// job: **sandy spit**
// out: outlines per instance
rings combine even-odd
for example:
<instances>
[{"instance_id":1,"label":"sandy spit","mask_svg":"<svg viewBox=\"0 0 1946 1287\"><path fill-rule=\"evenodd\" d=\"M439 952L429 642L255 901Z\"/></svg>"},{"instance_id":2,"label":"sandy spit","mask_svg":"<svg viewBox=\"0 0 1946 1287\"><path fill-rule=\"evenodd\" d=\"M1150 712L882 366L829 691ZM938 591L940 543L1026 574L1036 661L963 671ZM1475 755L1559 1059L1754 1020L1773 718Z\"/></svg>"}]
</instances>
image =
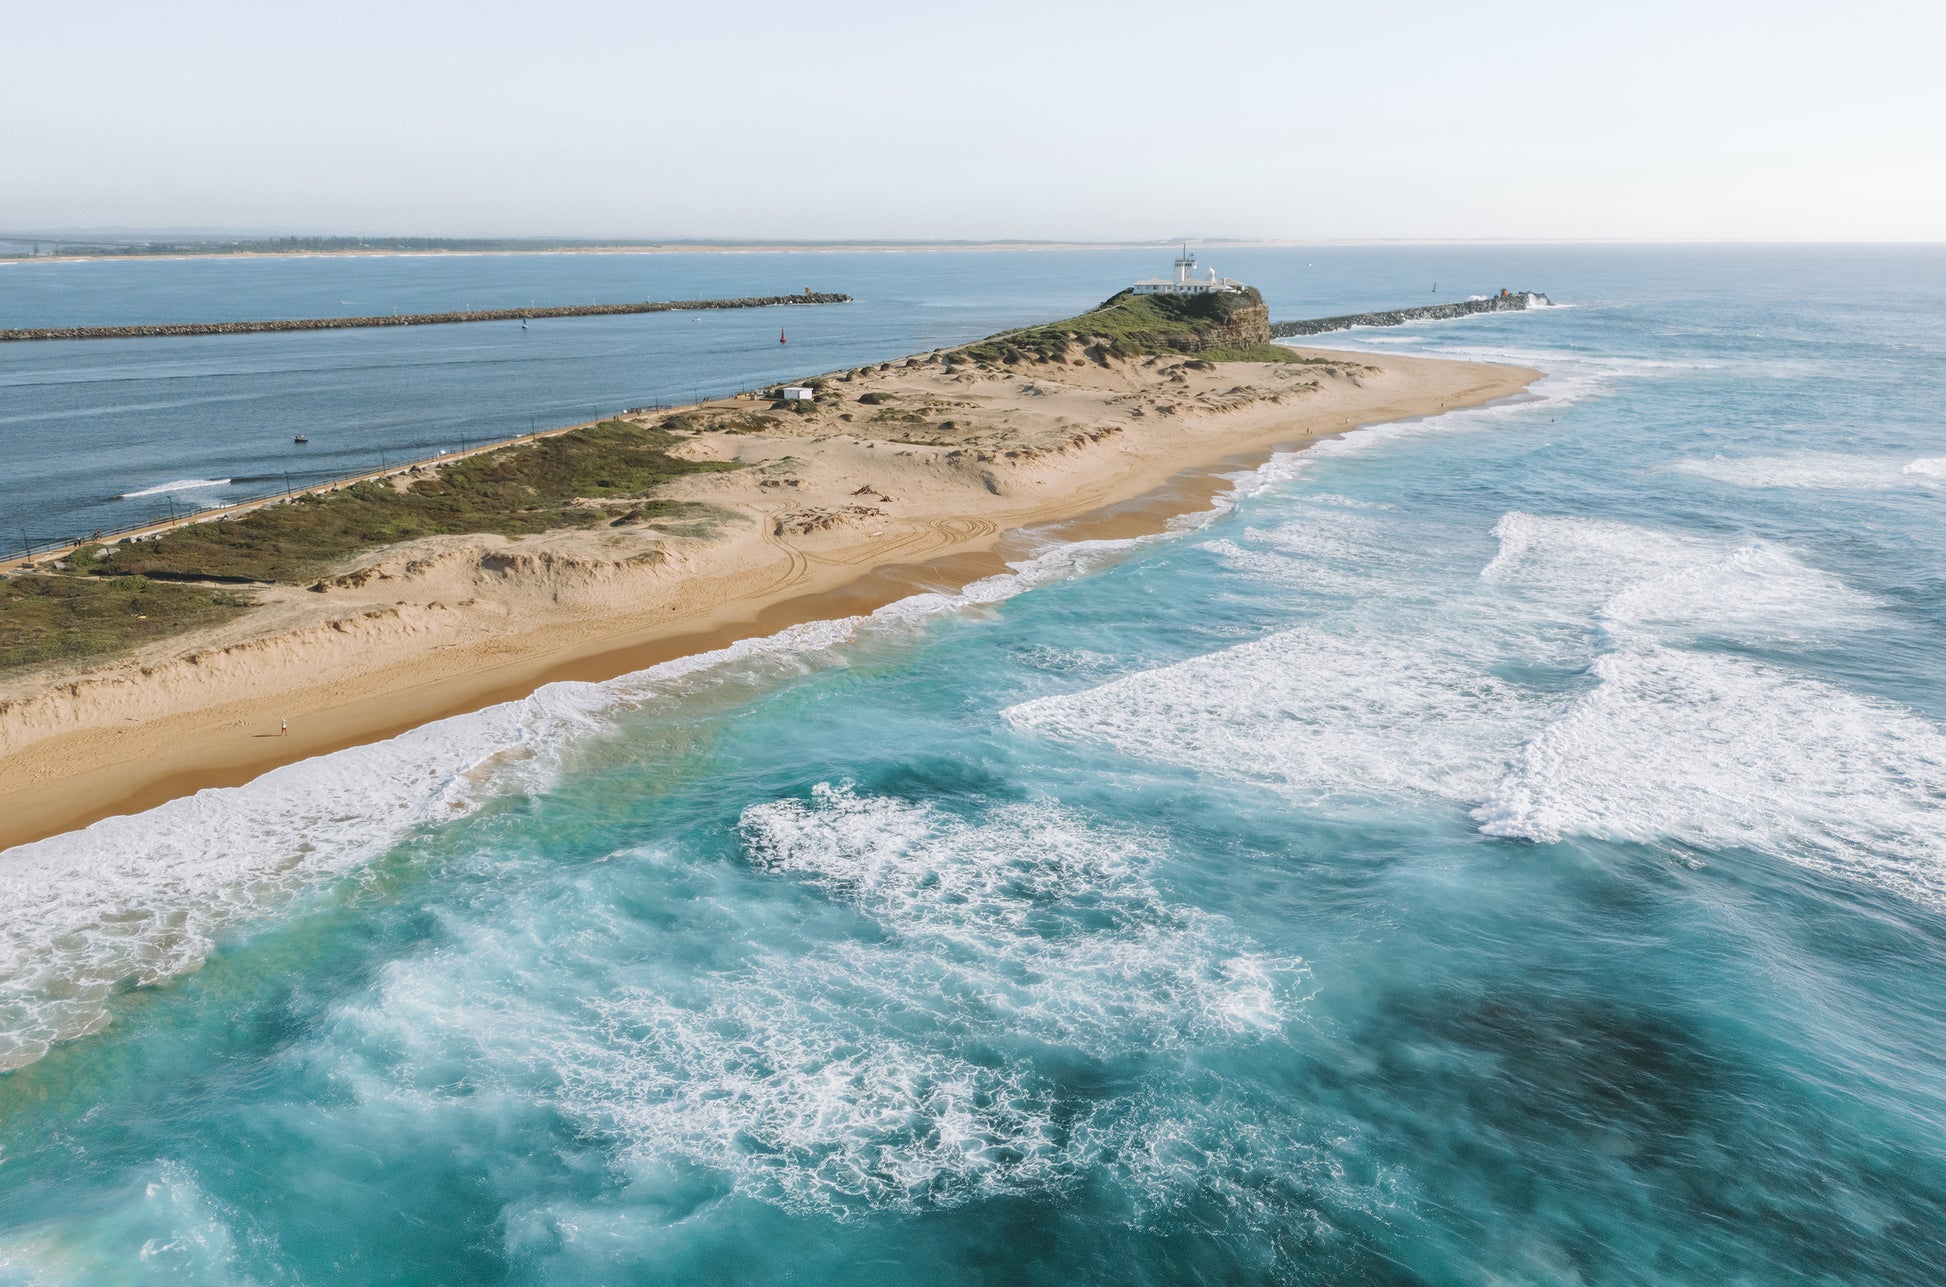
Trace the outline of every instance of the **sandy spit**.
<instances>
[{"instance_id":1,"label":"sandy spit","mask_svg":"<svg viewBox=\"0 0 1946 1287\"><path fill-rule=\"evenodd\" d=\"M432 720L520 697L556 679L600 680L801 622L866 611L920 589L951 589L1001 569L1010 532L1064 523L1063 536L1122 535L1160 528L1172 514L1206 506L1225 472L1350 428L1429 415L1517 395L1542 373L1513 366L1302 349L1319 364L1188 364L1178 357L1125 362L1103 357L982 371L949 368L934 354L831 380L838 397L801 416L750 400L712 403L678 450L697 459L738 460L745 468L679 479L668 494L707 506L707 518L523 537L442 537L389 548L340 569L317 590L278 588L240 621L82 672L25 674L0 684L0 849L207 788L240 784L276 766L396 734Z\"/></svg>"}]
</instances>

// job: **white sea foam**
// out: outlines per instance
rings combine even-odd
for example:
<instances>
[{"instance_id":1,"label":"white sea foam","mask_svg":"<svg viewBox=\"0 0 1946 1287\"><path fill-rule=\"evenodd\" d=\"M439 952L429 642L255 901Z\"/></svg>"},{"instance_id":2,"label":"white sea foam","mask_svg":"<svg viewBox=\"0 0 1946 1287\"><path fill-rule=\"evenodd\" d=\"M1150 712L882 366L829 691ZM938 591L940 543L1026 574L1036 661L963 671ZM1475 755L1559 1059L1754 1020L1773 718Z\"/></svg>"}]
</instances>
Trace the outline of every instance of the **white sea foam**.
<instances>
[{"instance_id":1,"label":"white sea foam","mask_svg":"<svg viewBox=\"0 0 1946 1287\"><path fill-rule=\"evenodd\" d=\"M1936 903L1946 891L1946 811L1946 737L1912 713L1776 665L1685 647L1709 640L1773 647L1886 627L1882 604L1780 548L1672 534L1623 523L1510 513L1494 528L1502 549L1481 575L1532 610L1600 626L1619 650L1592 659L1594 686L1520 747L1475 813L1488 833L1551 841L1567 834L1757 848Z\"/></svg>"},{"instance_id":2,"label":"white sea foam","mask_svg":"<svg viewBox=\"0 0 1946 1287\"><path fill-rule=\"evenodd\" d=\"M1878 602L1772 545L1738 545L1607 520L1533 515L1516 511L1503 515L1493 530L1501 548L1481 574L1482 579L1523 598L1531 609L1598 624L1612 634L1707 635L1768 645L1879 625Z\"/></svg>"},{"instance_id":3,"label":"white sea foam","mask_svg":"<svg viewBox=\"0 0 1946 1287\"><path fill-rule=\"evenodd\" d=\"M1249 548L1229 539L1211 541L1205 548L1222 560L1226 569L1244 579L1256 590L1269 585L1319 595L1353 596L1371 587L1371 578L1340 567L1279 552Z\"/></svg>"},{"instance_id":4,"label":"white sea foam","mask_svg":"<svg viewBox=\"0 0 1946 1287\"><path fill-rule=\"evenodd\" d=\"M1091 1059L1195 1043L1254 1039L1287 1023L1306 974L1300 962L1256 954L1217 919L1167 900L1152 881L1153 849L1142 835L1096 825L1054 805L1006 805L963 818L933 808L824 785L809 800L753 805L743 816L744 843L755 866L812 885L875 923L878 932L829 941L804 954L768 954L740 977L716 979L696 1004L637 987L595 1001L604 1039L579 1046L559 1070L570 1111L615 1140L624 1167L657 1169L679 1159L726 1175L738 1191L797 1210L841 1216L863 1209L951 1205L976 1198L1059 1188L1089 1167L1090 1153L1064 1122L1060 1091L1020 1058L993 1059L992 1051L1054 1044Z\"/></svg>"},{"instance_id":5,"label":"white sea foam","mask_svg":"<svg viewBox=\"0 0 1946 1287\"><path fill-rule=\"evenodd\" d=\"M1520 395L1496 404L1455 410L1422 419L1395 421L1366 426L1312 443L1305 451L1310 460L1318 460L1361 454L1385 449L1403 440L1500 427L1507 422L1538 418L1554 413L1562 405L1587 395L1592 388L1567 379L1550 376Z\"/></svg>"},{"instance_id":6,"label":"white sea foam","mask_svg":"<svg viewBox=\"0 0 1946 1287\"><path fill-rule=\"evenodd\" d=\"M1602 657L1593 668L1599 684L1518 751L1507 774L1476 811L1485 832L1549 842L1569 833L1638 841L1673 839L1701 846L1757 848L1841 876L1863 879L1938 907L1946 904L1946 738L1938 727L1897 706L1777 667L1725 655L1651 646Z\"/></svg>"},{"instance_id":7,"label":"white sea foam","mask_svg":"<svg viewBox=\"0 0 1946 1287\"><path fill-rule=\"evenodd\" d=\"M311 881L352 869L378 855L420 820L462 812L462 774L488 754L518 745L531 727L529 713L548 698L519 703L421 728L395 739L272 771L243 789L204 791L134 817L111 818L86 829L8 851L0 863L0 900L9 910L0 928L0 1069L33 1061L52 1043L98 1029L109 1020L108 998L119 986L152 984L201 964L216 936L242 919L280 905Z\"/></svg>"},{"instance_id":8,"label":"white sea foam","mask_svg":"<svg viewBox=\"0 0 1946 1287\"><path fill-rule=\"evenodd\" d=\"M1420 628L1392 626L1338 633L1308 626L1075 693L1039 698L1008 708L1003 714L1015 727L1062 739L1105 743L1130 756L1253 781L1310 800L1404 792L1471 802L1490 785L1500 760L1543 718L1548 704L1490 673L1487 659L1467 649L1462 636L1427 637Z\"/></svg>"},{"instance_id":9,"label":"white sea foam","mask_svg":"<svg viewBox=\"0 0 1946 1287\"><path fill-rule=\"evenodd\" d=\"M1373 537L1382 527L1360 516L1331 511L1298 512L1290 520L1274 527L1247 529L1240 541L1225 538L1211 541L1205 548L1218 551L1269 555L1312 563L1332 563L1348 569L1375 551Z\"/></svg>"},{"instance_id":10,"label":"white sea foam","mask_svg":"<svg viewBox=\"0 0 1946 1287\"><path fill-rule=\"evenodd\" d=\"M1924 458L1909 461L1901 457L1849 455L1825 452L1806 452L1781 455L1736 457L1717 456L1676 462L1669 469L1739 487L1874 491L1917 485L1926 486L1946 478L1946 458Z\"/></svg>"},{"instance_id":11,"label":"white sea foam","mask_svg":"<svg viewBox=\"0 0 1946 1287\"><path fill-rule=\"evenodd\" d=\"M1204 547L1249 583L1334 595L1382 592L1414 555L1396 541L1397 527L1377 508L1337 497L1301 497L1288 508L1286 520L1273 527L1251 527L1240 540L1222 538L1211 541Z\"/></svg>"},{"instance_id":12,"label":"white sea foam","mask_svg":"<svg viewBox=\"0 0 1946 1287\"><path fill-rule=\"evenodd\" d=\"M1063 740L1106 744L1134 757L1260 783L1310 802L1402 792L1471 803L1494 782L1505 756L1550 715L1559 699L1532 695L1492 673L1519 621L1441 598L1427 615L1426 590L1438 584L1441 555L1403 537L1399 522L1380 510L1293 503L1280 524L1249 529L1241 539L1218 539L1205 547L1245 582L1339 599L1330 619L1084 690L1022 702L1003 713L1014 726ZM1587 642L1578 636L1567 664L1585 664ZM1520 525L1503 532L1503 552Z\"/></svg>"},{"instance_id":13,"label":"white sea foam","mask_svg":"<svg viewBox=\"0 0 1946 1287\"><path fill-rule=\"evenodd\" d=\"M1488 406L1455 409L1425 418L1373 425L1312 444L1304 454L1310 459L1369 452L1399 440L1422 436L1549 421L1571 404L1618 393L1633 382L1717 366L1710 362L1594 356L1570 351L1479 346L1423 346L1419 351L1426 357L1510 364L1540 369L1544 375L1521 394ZM1331 337L1337 342L1323 347L1350 355L1397 352L1390 346L1418 338L1411 335L1381 335L1358 332ZM1372 341L1383 341L1379 349L1360 347ZM1320 348L1319 343L1306 339L1301 347Z\"/></svg>"},{"instance_id":14,"label":"white sea foam","mask_svg":"<svg viewBox=\"0 0 1946 1287\"><path fill-rule=\"evenodd\" d=\"M1884 624L1879 601L1844 584L1840 579L1808 566L1786 552L1767 545L1745 545L1725 555L1625 587L1602 604L1601 621L1612 633L1649 632L1667 641L1686 634L1738 640L1762 647L1866 630Z\"/></svg>"},{"instance_id":15,"label":"white sea foam","mask_svg":"<svg viewBox=\"0 0 1946 1287\"><path fill-rule=\"evenodd\" d=\"M828 1004L800 1001L789 993L745 984L724 999L693 1010L652 994L625 993L599 1003L621 1038L561 1068L568 1112L614 1140L623 1170L652 1173L679 1161L717 1171L740 1193L802 1212L841 1217L862 1208L912 1208L1061 1186L1067 1168L1054 1127L1048 1092L1022 1069L976 1063L952 1052L877 1033L868 1016L847 1016Z\"/></svg>"},{"instance_id":16,"label":"white sea foam","mask_svg":"<svg viewBox=\"0 0 1946 1287\"><path fill-rule=\"evenodd\" d=\"M1511 510L1499 519L1492 530L1500 550L1479 574L1484 580L1520 586L1554 600L1592 607L1632 582L1667 573L1708 558L1714 547L1708 541L1613 520L1535 515Z\"/></svg>"},{"instance_id":17,"label":"white sea foam","mask_svg":"<svg viewBox=\"0 0 1946 1287\"><path fill-rule=\"evenodd\" d=\"M1385 518L1337 506L1304 504L1291 506L1289 517L1274 526L1254 526L1246 529L1245 539L1254 545L1311 560L1358 561L1386 552L1383 536L1395 527Z\"/></svg>"},{"instance_id":18,"label":"white sea foam","mask_svg":"<svg viewBox=\"0 0 1946 1287\"><path fill-rule=\"evenodd\" d=\"M1223 948L1221 923L1167 901L1153 883L1154 843L1139 833L1101 826L1052 804L995 806L969 822L940 810L821 785L810 802L782 801L746 809L742 829L752 863L811 882L869 916L954 980L953 995L978 996L1018 1030L1097 1053L1133 1047L1146 1049L1278 1026L1285 1016L1273 975L1293 965Z\"/></svg>"},{"instance_id":19,"label":"white sea foam","mask_svg":"<svg viewBox=\"0 0 1946 1287\"><path fill-rule=\"evenodd\" d=\"M133 499L182 491L205 490L229 486L233 480L225 479L192 479L178 480L122 494L118 499Z\"/></svg>"},{"instance_id":20,"label":"white sea foam","mask_svg":"<svg viewBox=\"0 0 1946 1287\"><path fill-rule=\"evenodd\" d=\"M1360 513L1356 523L1324 523L1299 509L1293 521L1208 545L1237 574L1268 585L1354 593L1321 622L1084 690L1026 701L1004 712L1017 728L1262 785L1314 806L1375 795L1418 794L1474 805L1490 834L1553 836L1572 832L1766 847L1921 893L1939 884L1920 855L1946 835L1931 818L1946 784L1933 778L1939 736L1921 720L1791 671L1687 649L1730 641L1769 648L1887 627L1883 605L1780 547L1672 533L1623 522L1509 512L1494 526L1500 549L1478 577L1486 597L1441 581L1435 560ZM1594 686L1578 694L1542 691L1500 678L1506 662L1588 671ZM1850 791L1881 800L1850 819L1840 805ZM1891 872L1866 871L1875 845L1893 855ZM1693 761L1700 775L1686 780L1678 767Z\"/></svg>"},{"instance_id":21,"label":"white sea foam","mask_svg":"<svg viewBox=\"0 0 1946 1287\"><path fill-rule=\"evenodd\" d=\"M982 806L965 815L825 783L806 800L771 800L745 809L740 830L751 871L780 895L747 927L726 926L726 963L690 980L631 947L632 927L603 914L600 892L549 890L546 907L511 917L521 931L465 918L448 925L447 949L391 966L377 991L339 1010L313 1069L379 1111L397 1102L410 1114L468 1112L503 1087L539 1085L634 1184L653 1186L675 1170L703 1168L745 1196L825 1217L942 1207L998 1195L1052 1192L1095 1170L1116 1138L1134 1144L1151 1125L1135 1100L1074 1098L1041 1069L1048 1052L1062 1065L1261 1040L1298 1018L1310 982L1302 961L1259 952L1222 919L1172 900L1157 882L1155 841L1048 803ZM869 933L778 934L793 885L871 924ZM1139 1182L1194 1192L1209 1179L1189 1158ZM564 896L579 934L563 942L546 933ZM1219 1122L1208 1140L1244 1153L1261 1143L1253 1136L1226 1140ZM552 960L544 980L533 977L536 952ZM474 1092L458 1101L446 1089L462 1080Z\"/></svg>"},{"instance_id":22,"label":"white sea foam","mask_svg":"<svg viewBox=\"0 0 1946 1287\"><path fill-rule=\"evenodd\" d=\"M1444 345L1426 350L1426 356L1507 363L1543 369L1550 379L1564 379L1574 383L1593 382L1606 387L1626 379L1660 379L1676 373L1722 369L1724 362L1690 358L1652 358L1593 354L1572 350L1468 344L1464 345Z\"/></svg>"},{"instance_id":23,"label":"white sea foam","mask_svg":"<svg viewBox=\"0 0 1946 1287\"><path fill-rule=\"evenodd\" d=\"M1391 512L1396 511L1399 507L1392 503L1367 500L1333 493L1313 493L1298 498L1304 505Z\"/></svg>"}]
</instances>

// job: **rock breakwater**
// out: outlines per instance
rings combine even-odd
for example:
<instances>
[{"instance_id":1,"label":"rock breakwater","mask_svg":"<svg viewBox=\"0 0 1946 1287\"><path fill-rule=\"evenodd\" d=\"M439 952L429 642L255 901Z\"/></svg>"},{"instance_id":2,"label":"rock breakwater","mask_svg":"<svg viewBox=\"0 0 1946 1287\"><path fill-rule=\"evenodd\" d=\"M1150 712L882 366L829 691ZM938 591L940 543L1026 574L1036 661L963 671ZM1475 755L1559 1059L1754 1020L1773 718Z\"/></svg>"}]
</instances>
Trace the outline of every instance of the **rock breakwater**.
<instances>
[{"instance_id":1,"label":"rock breakwater","mask_svg":"<svg viewBox=\"0 0 1946 1287\"><path fill-rule=\"evenodd\" d=\"M1445 320L1501 311L1522 311L1538 305L1545 306L1552 302L1540 292L1521 291L1451 303L1394 310L1272 323L1269 328L1270 338L1277 339L1313 335L1361 326L1391 327L1418 320Z\"/></svg>"},{"instance_id":2,"label":"rock breakwater","mask_svg":"<svg viewBox=\"0 0 1946 1287\"><path fill-rule=\"evenodd\" d=\"M838 304L852 301L847 293L807 293L793 295L703 300L647 301L628 303L486 310L425 314L398 314L377 316L115 326L0 329L0 341L66 340L175 337L407 326L726 309L742 309L792 305Z\"/></svg>"}]
</instances>

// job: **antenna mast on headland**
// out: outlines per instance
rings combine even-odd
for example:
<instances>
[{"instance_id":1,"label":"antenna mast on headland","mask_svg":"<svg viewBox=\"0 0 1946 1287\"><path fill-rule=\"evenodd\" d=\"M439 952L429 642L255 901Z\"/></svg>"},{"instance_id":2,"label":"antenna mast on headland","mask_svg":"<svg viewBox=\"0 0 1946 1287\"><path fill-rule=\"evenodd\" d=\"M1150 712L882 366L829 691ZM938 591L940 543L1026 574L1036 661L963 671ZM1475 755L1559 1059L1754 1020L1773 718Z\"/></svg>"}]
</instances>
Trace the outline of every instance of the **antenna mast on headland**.
<instances>
[{"instance_id":1,"label":"antenna mast on headland","mask_svg":"<svg viewBox=\"0 0 1946 1287\"><path fill-rule=\"evenodd\" d=\"M1181 254L1174 264L1176 271L1176 283L1181 284L1186 283L1193 277L1196 267L1196 258L1188 251L1186 242L1184 242Z\"/></svg>"}]
</instances>

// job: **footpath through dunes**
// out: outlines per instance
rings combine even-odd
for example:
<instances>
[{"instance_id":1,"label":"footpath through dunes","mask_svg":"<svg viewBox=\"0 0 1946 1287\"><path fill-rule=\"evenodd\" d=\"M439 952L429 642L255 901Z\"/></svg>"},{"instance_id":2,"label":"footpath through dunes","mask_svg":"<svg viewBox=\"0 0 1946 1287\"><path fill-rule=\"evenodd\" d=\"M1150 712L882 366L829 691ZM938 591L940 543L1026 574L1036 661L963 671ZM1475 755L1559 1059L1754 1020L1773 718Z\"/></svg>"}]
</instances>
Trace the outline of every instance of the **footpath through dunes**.
<instances>
[{"instance_id":1,"label":"footpath through dunes","mask_svg":"<svg viewBox=\"0 0 1946 1287\"><path fill-rule=\"evenodd\" d=\"M1540 374L1520 367L1270 346L1264 304L1253 290L1220 300L1114 297L1092 313L966 345L808 379L793 399L781 387L668 412L640 410L571 431L124 542L85 545L61 563L0 581L0 846L15 844L208 787L239 784L273 767L526 695L552 680L604 680L812 620L848 619L923 590L953 589L1004 569L1008 532L1060 522L1063 537L1157 532L1171 515L1207 506L1232 472L1273 451L1369 424L1429 415L1516 395Z\"/></svg>"},{"instance_id":2,"label":"footpath through dunes","mask_svg":"<svg viewBox=\"0 0 1946 1287\"><path fill-rule=\"evenodd\" d=\"M718 310L749 309L779 306L851 303L850 294L807 292L801 294L723 299L679 300L461 311L443 313L138 325L0 329L0 341L22 341L157 338L456 324L480 322Z\"/></svg>"}]
</instances>

